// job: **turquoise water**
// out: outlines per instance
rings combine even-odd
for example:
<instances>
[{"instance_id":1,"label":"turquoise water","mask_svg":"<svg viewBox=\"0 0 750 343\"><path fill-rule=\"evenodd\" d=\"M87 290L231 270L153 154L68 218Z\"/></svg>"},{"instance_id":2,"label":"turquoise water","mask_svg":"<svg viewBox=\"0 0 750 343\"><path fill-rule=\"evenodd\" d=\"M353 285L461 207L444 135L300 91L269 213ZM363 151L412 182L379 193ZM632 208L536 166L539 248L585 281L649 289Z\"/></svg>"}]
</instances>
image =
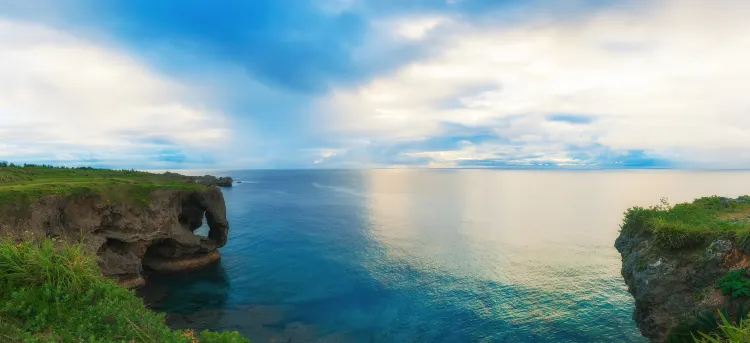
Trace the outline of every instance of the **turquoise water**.
<instances>
[{"instance_id":1,"label":"turquoise water","mask_svg":"<svg viewBox=\"0 0 750 343\"><path fill-rule=\"evenodd\" d=\"M231 225L229 243L222 250L222 262L196 273L150 278L144 293L152 307L169 313L169 324L178 327L238 330L256 342L644 342L630 316L634 305L620 276L620 256L613 247L623 210L631 206L657 204L662 196L679 202L710 194L734 196L750 192L750 173L722 173L658 171L617 172L558 172L467 170L378 170L370 171L238 171L229 173L242 183L224 191Z\"/></svg>"}]
</instances>

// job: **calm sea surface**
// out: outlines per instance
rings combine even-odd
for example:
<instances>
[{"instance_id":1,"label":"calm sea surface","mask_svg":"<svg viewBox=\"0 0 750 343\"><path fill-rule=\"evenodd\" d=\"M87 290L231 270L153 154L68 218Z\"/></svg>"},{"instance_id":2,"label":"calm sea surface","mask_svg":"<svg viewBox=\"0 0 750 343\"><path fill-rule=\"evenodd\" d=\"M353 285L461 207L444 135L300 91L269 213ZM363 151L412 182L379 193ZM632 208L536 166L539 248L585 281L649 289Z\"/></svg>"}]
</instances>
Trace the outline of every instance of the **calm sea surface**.
<instances>
[{"instance_id":1,"label":"calm sea surface","mask_svg":"<svg viewBox=\"0 0 750 343\"><path fill-rule=\"evenodd\" d=\"M229 173L242 183L224 191L231 227L221 263L196 273L152 278L144 293L152 307L169 313L169 323L177 327L239 330L254 342L643 342L630 316L634 304L620 275L620 256L613 247L623 213L629 206L658 204L662 196L674 203L712 194L735 197L750 192L750 172L601 171L377 170L372 171L241 171Z\"/></svg>"}]
</instances>

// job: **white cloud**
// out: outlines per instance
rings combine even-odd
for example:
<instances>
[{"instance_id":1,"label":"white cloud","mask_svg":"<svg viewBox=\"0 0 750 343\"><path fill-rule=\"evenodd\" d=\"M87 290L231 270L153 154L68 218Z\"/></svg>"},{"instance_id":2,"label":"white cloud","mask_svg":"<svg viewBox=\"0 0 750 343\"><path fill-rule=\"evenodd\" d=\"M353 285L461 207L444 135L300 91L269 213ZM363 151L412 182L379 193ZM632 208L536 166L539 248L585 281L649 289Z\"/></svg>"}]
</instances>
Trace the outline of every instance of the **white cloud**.
<instances>
[{"instance_id":1,"label":"white cloud","mask_svg":"<svg viewBox=\"0 0 750 343\"><path fill-rule=\"evenodd\" d=\"M315 154L319 157L313 161L313 164L319 164L325 161L326 160L336 156L340 152L336 150L331 150L321 149Z\"/></svg>"},{"instance_id":2,"label":"white cloud","mask_svg":"<svg viewBox=\"0 0 750 343\"><path fill-rule=\"evenodd\" d=\"M524 145L516 146L492 143L484 143L476 144L466 141L462 141L456 150L446 150L415 152L405 152L400 155L414 159L426 158L429 162L426 166L434 168L449 168L475 165L479 162L491 162L500 161L515 166L526 166L546 164L567 165L589 165L593 162L567 156L563 146L556 144L539 144L531 143Z\"/></svg>"},{"instance_id":3,"label":"white cloud","mask_svg":"<svg viewBox=\"0 0 750 343\"><path fill-rule=\"evenodd\" d=\"M455 124L493 131L507 142L532 144L547 152L549 159L571 162L565 151L566 146L600 145L618 151L642 149L685 165L750 167L750 99L747 95L750 65L747 60L750 55L750 2L736 0L675 0L638 3L648 8L615 7L586 16L577 21L540 16L514 26L489 26L455 20L441 23L441 49L427 58L404 66L389 75L384 75L361 87L336 89L320 106L329 114L328 123L338 134L364 137L378 142L413 141L445 134L445 124ZM546 116L553 113L571 113L592 116L591 124L577 125L546 121ZM442 152L439 158L433 153L421 154L437 161L462 158ZM456 149L456 154L466 153L464 149Z\"/></svg>"},{"instance_id":4,"label":"white cloud","mask_svg":"<svg viewBox=\"0 0 750 343\"><path fill-rule=\"evenodd\" d=\"M183 86L152 70L129 54L114 47L86 40L56 29L36 24L0 18L0 159L18 160L33 157L39 159L73 159L88 156L93 158L140 157L155 153L148 150L165 143L180 149L203 151L216 147L223 143L227 134L223 115L211 109L189 85Z\"/></svg>"},{"instance_id":5,"label":"white cloud","mask_svg":"<svg viewBox=\"0 0 750 343\"><path fill-rule=\"evenodd\" d=\"M428 17L404 18L394 21L389 21L383 24L391 27L391 29L395 35L412 40L418 40L423 38L434 29L447 21L446 18L434 16L426 16Z\"/></svg>"}]
</instances>

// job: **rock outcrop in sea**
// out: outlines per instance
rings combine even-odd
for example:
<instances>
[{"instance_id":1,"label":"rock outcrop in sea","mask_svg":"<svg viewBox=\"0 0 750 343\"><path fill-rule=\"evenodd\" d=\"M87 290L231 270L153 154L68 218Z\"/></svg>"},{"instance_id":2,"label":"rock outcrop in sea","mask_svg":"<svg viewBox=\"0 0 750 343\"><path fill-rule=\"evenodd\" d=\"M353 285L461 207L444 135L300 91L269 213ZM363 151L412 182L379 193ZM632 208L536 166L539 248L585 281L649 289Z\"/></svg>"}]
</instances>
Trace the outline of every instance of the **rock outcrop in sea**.
<instances>
[{"instance_id":1,"label":"rock outcrop in sea","mask_svg":"<svg viewBox=\"0 0 750 343\"><path fill-rule=\"evenodd\" d=\"M213 186L194 189L158 189L149 195L147 203L119 202L95 193L62 196L48 195L24 206L22 211L13 215L0 216L0 223L3 233L16 237L33 236L57 237L61 240L81 240L92 250L97 252L103 274L120 280L121 284L132 287L143 284L144 268L159 271L176 271L198 267L218 260L220 256L217 249L226 244L229 225L226 215L226 207L221 190ZM201 226L205 219L210 229L206 237L193 234Z\"/></svg>"}]
</instances>

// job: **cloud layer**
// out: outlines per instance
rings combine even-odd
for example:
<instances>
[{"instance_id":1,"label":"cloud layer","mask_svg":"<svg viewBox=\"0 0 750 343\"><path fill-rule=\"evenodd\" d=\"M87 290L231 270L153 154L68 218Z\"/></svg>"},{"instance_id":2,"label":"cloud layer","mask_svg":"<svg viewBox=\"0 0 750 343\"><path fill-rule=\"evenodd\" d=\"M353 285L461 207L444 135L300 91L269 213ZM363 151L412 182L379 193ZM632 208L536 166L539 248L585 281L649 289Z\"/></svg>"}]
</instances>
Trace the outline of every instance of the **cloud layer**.
<instances>
[{"instance_id":1,"label":"cloud layer","mask_svg":"<svg viewBox=\"0 0 750 343\"><path fill-rule=\"evenodd\" d=\"M349 148L375 150L405 142L412 142L410 148L375 162L387 164L398 160L408 163L446 166L485 165L493 161L498 165L597 165L622 163L635 155L648 156L643 163L696 167L750 167L750 154L745 148L750 142L750 100L745 93L745 85L750 78L750 66L745 59L750 51L749 20L750 4L737 1L652 1L648 7L613 6L576 21L551 15L538 15L515 25L472 23L449 16L409 20L410 25L431 23L410 31L398 25L387 26L384 33L423 41L442 47L429 57L403 66L397 72L379 76L362 87L338 89L321 104L327 113L334 113L327 122L337 133L366 142ZM453 147L430 148L436 137L454 141Z\"/></svg>"},{"instance_id":2,"label":"cloud layer","mask_svg":"<svg viewBox=\"0 0 750 343\"><path fill-rule=\"evenodd\" d=\"M89 0L31 0L24 2L0 0L4 13L0 23L0 159L37 162L94 164L141 167L232 168L440 167L605 168L636 167L750 168L750 99L744 92L750 76L750 35L750 4L740 0L660 0L656 1L564 0L551 1L489 0L285 0L227 1L222 7L199 1L155 3L151 1L104 2Z\"/></svg>"},{"instance_id":3,"label":"cloud layer","mask_svg":"<svg viewBox=\"0 0 750 343\"><path fill-rule=\"evenodd\" d=\"M5 19L0 19L0 123L0 159L76 164L95 164L102 162L111 165L133 166L134 162L144 166L157 166L167 162L202 161L202 154L222 144L228 133L223 116L200 103L192 90L153 71L126 52L95 42L91 42L52 28L37 24Z\"/></svg>"}]
</instances>

